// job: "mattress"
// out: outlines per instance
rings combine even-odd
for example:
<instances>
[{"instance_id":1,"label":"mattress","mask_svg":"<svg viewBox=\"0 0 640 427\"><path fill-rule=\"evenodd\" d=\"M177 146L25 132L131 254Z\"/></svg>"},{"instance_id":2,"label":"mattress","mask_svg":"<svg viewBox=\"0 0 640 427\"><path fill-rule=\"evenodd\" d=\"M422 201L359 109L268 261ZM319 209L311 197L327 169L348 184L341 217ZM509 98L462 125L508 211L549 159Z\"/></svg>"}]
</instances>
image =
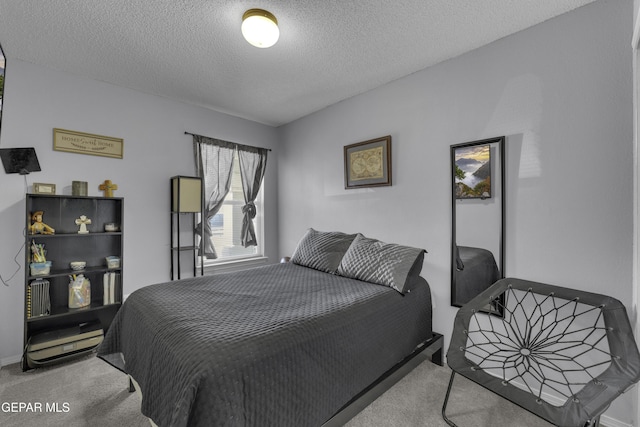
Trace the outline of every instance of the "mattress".
<instances>
[{"instance_id":1,"label":"mattress","mask_svg":"<svg viewBox=\"0 0 640 427\"><path fill-rule=\"evenodd\" d=\"M200 277L144 287L131 294L119 311L98 350L98 356L135 378L143 391L142 412L159 426L320 426L352 398L432 336L430 291L427 282L419 277L412 281L409 292L404 295L388 287L338 276L289 263L267 266L235 273Z\"/></svg>"}]
</instances>

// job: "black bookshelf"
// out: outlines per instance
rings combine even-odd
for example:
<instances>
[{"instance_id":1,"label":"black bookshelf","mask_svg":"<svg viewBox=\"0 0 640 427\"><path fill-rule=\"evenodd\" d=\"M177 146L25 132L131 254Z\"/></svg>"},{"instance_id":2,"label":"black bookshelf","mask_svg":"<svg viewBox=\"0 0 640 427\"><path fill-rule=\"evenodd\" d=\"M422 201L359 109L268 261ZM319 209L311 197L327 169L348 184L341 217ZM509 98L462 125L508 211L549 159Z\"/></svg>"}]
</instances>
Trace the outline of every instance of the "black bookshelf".
<instances>
[{"instance_id":1,"label":"black bookshelf","mask_svg":"<svg viewBox=\"0 0 640 427\"><path fill-rule=\"evenodd\" d=\"M41 333L65 329L88 323L98 323L105 333L122 303L123 293L122 277L123 269L123 198L55 195L26 194L25 276L24 339L23 371L27 369L26 352L31 338ZM81 308L69 308L69 288L70 276L81 274L89 280L91 288L91 299L89 305ZM36 310L31 306L34 295L30 292L31 285L40 279L48 281L49 310ZM32 260L31 244L43 245L46 250L46 260L51 262L50 268L44 270L47 274L34 274L30 267ZM34 234L31 229L33 213L43 211L42 222L55 230L54 234ZM105 301L104 280L107 273L114 274L114 282L113 301L109 295ZM86 226L89 233L79 234L79 225L74 221L83 214L92 221ZM81 271L74 270L69 266L72 261L86 261L86 267ZM120 261L117 267L107 265L106 256L117 256ZM116 224L116 231L104 231L107 223Z\"/></svg>"}]
</instances>

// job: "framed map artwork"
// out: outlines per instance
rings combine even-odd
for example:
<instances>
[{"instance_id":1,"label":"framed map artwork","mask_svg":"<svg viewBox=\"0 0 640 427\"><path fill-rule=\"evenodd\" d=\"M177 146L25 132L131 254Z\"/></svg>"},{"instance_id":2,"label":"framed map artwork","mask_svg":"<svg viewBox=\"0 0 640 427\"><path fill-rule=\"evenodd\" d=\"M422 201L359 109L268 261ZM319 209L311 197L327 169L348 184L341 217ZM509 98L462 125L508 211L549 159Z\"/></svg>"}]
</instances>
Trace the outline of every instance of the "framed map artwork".
<instances>
[{"instance_id":1,"label":"framed map artwork","mask_svg":"<svg viewBox=\"0 0 640 427\"><path fill-rule=\"evenodd\" d=\"M391 171L391 136L385 136L383 137L349 145L344 147L345 189L384 186L392 186Z\"/></svg>"}]
</instances>

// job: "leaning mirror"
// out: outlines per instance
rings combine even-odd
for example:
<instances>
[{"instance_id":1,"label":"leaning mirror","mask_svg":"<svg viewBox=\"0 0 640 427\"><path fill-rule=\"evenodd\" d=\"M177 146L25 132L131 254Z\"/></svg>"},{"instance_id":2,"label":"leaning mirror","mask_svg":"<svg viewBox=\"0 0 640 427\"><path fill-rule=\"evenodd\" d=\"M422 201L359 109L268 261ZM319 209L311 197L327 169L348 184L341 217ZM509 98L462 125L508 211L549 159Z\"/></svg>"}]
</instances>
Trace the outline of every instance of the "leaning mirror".
<instances>
[{"instance_id":1,"label":"leaning mirror","mask_svg":"<svg viewBox=\"0 0 640 427\"><path fill-rule=\"evenodd\" d=\"M2 112L3 99L4 89L5 64L5 59L3 51L1 45L0 47L0 130L1 132Z\"/></svg>"},{"instance_id":2,"label":"leaning mirror","mask_svg":"<svg viewBox=\"0 0 640 427\"><path fill-rule=\"evenodd\" d=\"M505 192L505 137L486 139L451 146L452 219L452 233L451 250L452 254L451 277L451 305L460 307L469 301L504 276Z\"/></svg>"}]
</instances>

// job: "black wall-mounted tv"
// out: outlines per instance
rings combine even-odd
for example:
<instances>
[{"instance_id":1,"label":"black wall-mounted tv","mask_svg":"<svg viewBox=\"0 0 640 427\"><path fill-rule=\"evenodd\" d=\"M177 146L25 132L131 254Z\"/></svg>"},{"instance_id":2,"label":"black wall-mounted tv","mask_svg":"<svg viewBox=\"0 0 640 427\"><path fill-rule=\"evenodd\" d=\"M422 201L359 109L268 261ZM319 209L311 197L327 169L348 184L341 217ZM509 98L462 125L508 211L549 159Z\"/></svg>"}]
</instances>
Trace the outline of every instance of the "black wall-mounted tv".
<instances>
[{"instance_id":1,"label":"black wall-mounted tv","mask_svg":"<svg viewBox=\"0 0 640 427\"><path fill-rule=\"evenodd\" d=\"M25 175L31 172L41 171L41 169L36 154L35 150L32 146L27 148L12 148L0 149L0 157L5 170L6 174L19 173Z\"/></svg>"}]
</instances>

